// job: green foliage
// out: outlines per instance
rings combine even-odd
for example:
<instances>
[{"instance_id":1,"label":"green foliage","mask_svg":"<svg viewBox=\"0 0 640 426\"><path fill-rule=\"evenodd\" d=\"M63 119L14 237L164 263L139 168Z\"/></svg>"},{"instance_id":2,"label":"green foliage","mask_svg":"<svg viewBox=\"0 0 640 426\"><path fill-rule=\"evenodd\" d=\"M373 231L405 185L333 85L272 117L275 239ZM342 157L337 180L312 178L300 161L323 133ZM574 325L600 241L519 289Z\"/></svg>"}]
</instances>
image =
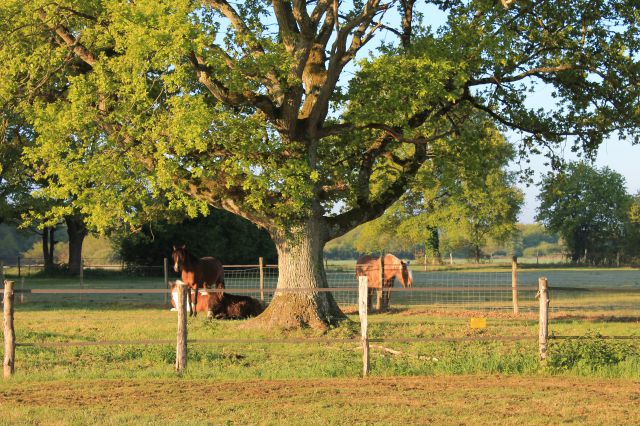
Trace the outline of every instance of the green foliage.
<instances>
[{"instance_id":1,"label":"green foliage","mask_svg":"<svg viewBox=\"0 0 640 426\"><path fill-rule=\"evenodd\" d=\"M259 1L229 5L225 2L159 1L65 1L57 2L8 0L0 10L3 47L0 51L1 107L21 118L35 133L35 145L27 148L25 157L35 168L37 178L50 180L42 194L57 200L73 200L93 228L105 230L125 224L141 225L172 211L185 212L192 217L205 213L212 204L281 230L309 219L314 208L327 217L337 203L355 211L347 226L341 223L334 236L378 215L399 197L420 166L428 166L434 154L446 161L456 161L456 151L465 147L444 135L463 134L472 111L486 111L494 122L524 132L522 151L536 150L540 142L559 143L567 133L575 136L575 143L593 151L605 136L617 130L624 136L637 136L637 64L635 58L637 19L633 2L566 1L551 5L514 2L508 9L486 1L431 3L444 11L447 21L437 32L429 29L427 18L416 10L414 24L402 46L384 42L379 53L359 62L348 87L338 87L342 70L376 34L376 19L387 7L359 2L341 5L338 25L332 25L331 10L317 5L315 25L305 29L302 9L291 23L274 6ZM527 108L527 95L541 84L551 89L556 108L546 111ZM307 53L305 36L314 38L323 59ZM70 205L49 208L48 216L69 213ZM401 15L415 9L412 1L397 10ZM330 101L337 116L327 119ZM434 153L425 152L425 140Z\"/></svg>"},{"instance_id":2,"label":"green foliage","mask_svg":"<svg viewBox=\"0 0 640 426\"><path fill-rule=\"evenodd\" d=\"M207 256L214 256L226 264L256 264L259 257L264 257L265 262L274 263L277 259L275 247L265 230L260 230L249 222L227 212L217 210L213 210L209 216L190 219L177 223L160 222L143 228L140 232L133 234L128 233L117 235L115 239L120 258L124 261L136 265L162 265L164 258L170 258L172 246L178 247L185 244L191 252L200 257Z\"/></svg>"},{"instance_id":3,"label":"green foliage","mask_svg":"<svg viewBox=\"0 0 640 426\"><path fill-rule=\"evenodd\" d=\"M598 169L585 163L570 163L566 170L556 174L550 174L541 181L540 203L537 219L544 223L552 232L557 232L562 236L569 251L572 261L585 261L592 264L612 263L621 252L625 235L625 224L628 220L630 198L626 191L624 177L608 168Z\"/></svg>"},{"instance_id":4,"label":"green foliage","mask_svg":"<svg viewBox=\"0 0 640 426\"><path fill-rule=\"evenodd\" d=\"M629 214L630 222L634 224L640 224L640 192L638 192L633 198L629 211Z\"/></svg>"},{"instance_id":5,"label":"green foliage","mask_svg":"<svg viewBox=\"0 0 640 426\"><path fill-rule=\"evenodd\" d=\"M516 218L523 200L521 192L514 187L513 176L505 170L514 154L511 145L480 115L469 122L459 138L439 147L444 152L434 162L423 168L417 176L408 193L395 204L381 218L364 225L355 246L359 252L409 251L417 245L423 246L427 257L439 258L441 247L452 251L462 247L471 247L474 258L479 259L481 248L491 239L503 241L515 232Z\"/></svg>"},{"instance_id":6,"label":"green foliage","mask_svg":"<svg viewBox=\"0 0 640 426\"><path fill-rule=\"evenodd\" d=\"M526 257L532 257L550 255L555 254L559 254L563 253L563 247L556 243L542 242L535 246L525 248L521 253Z\"/></svg>"},{"instance_id":7,"label":"green foliage","mask_svg":"<svg viewBox=\"0 0 640 426\"><path fill-rule=\"evenodd\" d=\"M619 341L611 341L603 339L599 333L591 332L577 339L571 339L563 340L556 344L554 344L549 352L547 367L553 372L558 373L573 370L579 374L584 374L588 375L604 369L616 366L631 358L640 356L638 347L629 342Z\"/></svg>"},{"instance_id":8,"label":"green foliage","mask_svg":"<svg viewBox=\"0 0 640 426\"><path fill-rule=\"evenodd\" d=\"M325 245L324 254L327 259L356 259L358 256L358 251L355 247L355 243L363 227L357 227L340 237L330 241Z\"/></svg>"},{"instance_id":9,"label":"green foliage","mask_svg":"<svg viewBox=\"0 0 640 426\"><path fill-rule=\"evenodd\" d=\"M522 245L525 247L531 247L539 245L543 243L554 244L558 243L559 239L558 235L550 233L545 227L537 223L535 224L526 224L518 225L518 229L520 232L522 240Z\"/></svg>"},{"instance_id":10,"label":"green foliage","mask_svg":"<svg viewBox=\"0 0 640 426\"><path fill-rule=\"evenodd\" d=\"M511 253L519 256L534 257L539 255L558 254L563 252L564 248L561 243L557 234L551 232L538 222L534 224L521 224L517 225L517 231L510 242L511 246Z\"/></svg>"}]
</instances>

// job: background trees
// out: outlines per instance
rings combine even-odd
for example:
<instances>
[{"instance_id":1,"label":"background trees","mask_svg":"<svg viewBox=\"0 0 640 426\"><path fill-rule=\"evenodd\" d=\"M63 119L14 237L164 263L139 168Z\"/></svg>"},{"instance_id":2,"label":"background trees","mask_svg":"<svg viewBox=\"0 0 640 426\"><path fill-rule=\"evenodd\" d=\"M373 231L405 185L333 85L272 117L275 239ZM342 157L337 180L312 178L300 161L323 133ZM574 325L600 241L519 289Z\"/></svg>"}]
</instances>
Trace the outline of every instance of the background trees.
<instances>
[{"instance_id":1,"label":"background trees","mask_svg":"<svg viewBox=\"0 0 640 426\"><path fill-rule=\"evenodd\" d=\"M424 247L425 264L429 257L436 263L440 262L441 254L440 239L444 232L451 247L467 246L472 252L477 263L482 256L482 248L489 238L504 243L516 230L517 216L523 201L522 193L516 188L512 173L506 170L515 153L511 146L482 113L467 121L467 126L458 137L462 140L450 144L455 149L450 155L435 159L420 170L408 192L379 218L364 225L355 246L360 252L409 251L418 244Z\"/></svg>"},{"instance_id":2,"label":"background trees","mask_svg":"<svg viewBox=\"0 0 640 426\"><path fill-rule=\"evenodd\" d=\"M163 258L170 258L172 246L187 245L190 252L200 257L205 256L215 256L225 264L257 264L258 257L264 257L265 262L273 263L277 262L277 254L273 243L266 232L257 228L250 222L224 211L213 210L210 215L173 223L162 222L144 227L140 232L134 234L126 233L116 235L114 239L118 253L123 261L136 265L162 265Z\"/></svg>"},{"instance_id":3,"label":"background trees","mask_svg":"<svg viewBox=\"0 0 640 426\"><path fill-rule=\"evenodd\" d=\"M570 164L565 173L551 174L544 178L541 184L540 203L537 218L545 224L549 229L562 235L573 262L582 261L591 264L613 263L618 261L625 244L627 224L629 220L629 213L631 198L626 191L624 179L621 175L607 168L598 169L583 162Z\"/></svg>"}]
</instances>

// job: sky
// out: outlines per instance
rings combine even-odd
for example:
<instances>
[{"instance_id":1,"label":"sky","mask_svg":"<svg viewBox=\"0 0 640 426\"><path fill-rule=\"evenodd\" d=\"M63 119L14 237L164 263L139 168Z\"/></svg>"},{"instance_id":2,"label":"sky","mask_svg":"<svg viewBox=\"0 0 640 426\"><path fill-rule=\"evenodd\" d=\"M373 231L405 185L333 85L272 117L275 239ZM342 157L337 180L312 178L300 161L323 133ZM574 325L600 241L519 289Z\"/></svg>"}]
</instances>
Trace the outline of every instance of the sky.
<instances>
[{"instance_id":1,"label":"sky","mask_svg":"<svg viewBox=\"0 0 640 426\"><path fill-rule=\"evenodd\" d=\"M613 138L604 142L599 149L595 164L599 169L606 166L624 176L627 186L627 192L634 195L640 191L640 145L633 145L628 141L621 141L615 138ZM535 218L536 210L539 203L536 198L539 192L537 186L533 185L528 187L524 185L519 185L525 195L525 202L523 207L519 216L519 222L524 223L535 223ZM551 169L544 165L545 160L543 156L531 157L531 167L535 171L534 182L538 182ZM576 160L575 156L568 152L564 157L568 160Z\"/></svg>"}]
</instances>

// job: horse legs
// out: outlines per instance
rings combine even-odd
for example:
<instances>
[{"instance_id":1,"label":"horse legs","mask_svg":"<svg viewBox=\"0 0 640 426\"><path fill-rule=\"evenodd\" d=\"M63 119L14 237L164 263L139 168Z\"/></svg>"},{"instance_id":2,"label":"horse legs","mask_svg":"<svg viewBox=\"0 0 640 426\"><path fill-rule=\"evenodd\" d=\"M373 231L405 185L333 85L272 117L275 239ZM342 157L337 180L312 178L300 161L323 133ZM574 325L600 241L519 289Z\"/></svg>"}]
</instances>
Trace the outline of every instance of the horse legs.
<instances>
[{"instance_id":1,"label":"horse legs","mask_svg":"<svg viewBox=\"0 0 640 426\"><path fill-rule=\"evenodd\" d=\"M383 290L382 299L382 308L383 310L387 310L389 309L389 305L391 289L389 288L385 290Z\"/></svg>"},{"instance_id":2,"label":"horse legs","mask_svg":"<svg viewBox=\"0 0 640 426\"><path fill-rule=\"evenodd\" d=\"M199 291L198 292L198 287L196 284L192 305L192 313L194 317L197 316L197 311L196 311L198 299L198 295Z\"/></svg>"}]
</instances>

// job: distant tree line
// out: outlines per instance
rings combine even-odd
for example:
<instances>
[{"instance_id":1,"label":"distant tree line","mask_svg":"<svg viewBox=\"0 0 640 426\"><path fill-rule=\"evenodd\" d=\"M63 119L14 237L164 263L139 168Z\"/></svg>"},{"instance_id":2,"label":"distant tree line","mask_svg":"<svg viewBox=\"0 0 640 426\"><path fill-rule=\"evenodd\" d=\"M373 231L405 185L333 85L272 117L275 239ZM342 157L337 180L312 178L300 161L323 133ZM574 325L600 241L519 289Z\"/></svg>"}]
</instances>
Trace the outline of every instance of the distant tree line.
<instances>
[{"instance_id":1,"label":"distant tree line","mask_svg":"<svg viewBox=\"0 0 640 426\"><path fill-rule=\"evenodd\" d=\"M141 228L138 232L112 233L108 237L111 242L114 258L132 266L157 266L163 264L163 259L170 257L172 246L186 245L190 251L200 257L215 256L226 264L257 264L259 257L263 257L266 263L277 263L277 255L275 246L267 234L249 222L229 213L213 209L208 216L201 216L176 222L162 221L150 223ZM15 262L18 256L35 256L42 236L35 230L19 230L7 224L0 224L0 258L9 264ZM65 254L58 253L51 259L57 270L66 265L59 263L69 261ZM60 240L55 241L57 247L61 246L66 249L69 243L64 232L59 232ZM84 257L93 257L92 247L85 251ZM99 247L104 254L104 243ZM64 226L58 231L64 231Z\"/></svg>"},{"instance_id":2,"label":"distant tree line","mask_svg":"<svg viewBox=\"0 0 640 426\"><path fill-rule=\"evenodd\" d=\"M495 256L509 256L513 255L530 257L554 255L562 255L564 251L560 236L548 230L540 224L517 224L510 240L501 242L493 239L487 240L485 244L481 246L482 260ZM344 236L329 243L325 250L325 256L329 259L355 259L363 252L357 248L366 245L359 228ZM470 246L466 241L456 238L452 238L445 232L440 232L439 238L443 257L451 256L459 258L476 260L476 247ZM400 238L389 241L389 250L404 258L417 260L423 262L426 248L424 244L417 244L413 246L402 245L402 240Z\"/></svg>"}]
</instances>

